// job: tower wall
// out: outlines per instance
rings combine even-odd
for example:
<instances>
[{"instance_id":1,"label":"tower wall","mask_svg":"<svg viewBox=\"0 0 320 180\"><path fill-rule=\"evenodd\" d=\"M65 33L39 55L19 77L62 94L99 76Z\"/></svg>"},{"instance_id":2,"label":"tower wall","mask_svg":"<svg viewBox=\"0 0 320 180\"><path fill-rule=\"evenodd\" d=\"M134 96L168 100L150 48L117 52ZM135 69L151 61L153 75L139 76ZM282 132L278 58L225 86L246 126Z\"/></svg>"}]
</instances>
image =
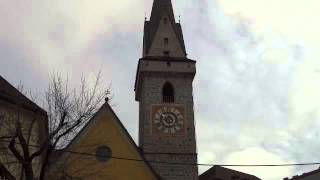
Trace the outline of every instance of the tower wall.
<instances>
[{"instance_id":1,"label":"tower wall","mask_svg":"<svg viewBox=\"0 0 320 180\"><path fill-rule=\"evenodd\" d=\"M196 145L194 119L193 100L192 87L193 75L190 74L161 72L145 72L143 76L143 81L141 85L140 114L140 132L139 136L140 141L140 145L147 160L151 162L152 167L165 179L171 180L192 180L197 179L198 172L197 171L197 166L190 164L196 164L197 162ZM162 97L162 87L166 82L170 82L173 86L175 91L175 101L167 105L177 105L183 107L185 120L184 134L170 135L157 134L152 131L152 106L155 105L168 104L163 102ZM187 165L181 165L183 164L189 164Z\"/></svg>"},{"instance_id":2,"label":"tower wall","mask_svg":"<svg viewBox=\"0 0 320 180\"><path fill-rule=\"evenodd\" d=\"M150 21L145 21L144 33L143 56L139 61L135 86L136 96L136 100L139 101L139 144L146 158L157 173L165 180L198 180L196 141L194 119L192 83L196 72L195 61L188 59L184 43L182 31L180 23L176 23L174 16L171 0L154 0Z\"/></svg>"}]
</instances>

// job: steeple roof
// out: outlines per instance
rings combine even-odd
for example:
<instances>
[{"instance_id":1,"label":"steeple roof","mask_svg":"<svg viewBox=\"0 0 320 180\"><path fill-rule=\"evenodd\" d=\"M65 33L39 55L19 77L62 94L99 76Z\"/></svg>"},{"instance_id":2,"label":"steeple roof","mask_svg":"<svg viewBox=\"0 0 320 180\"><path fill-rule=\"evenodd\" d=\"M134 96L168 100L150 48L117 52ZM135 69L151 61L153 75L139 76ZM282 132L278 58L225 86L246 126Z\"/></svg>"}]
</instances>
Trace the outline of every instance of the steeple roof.
<instances>
[{"instance_id":1,"label":"steeple roof","mask_svg":"<svg viewBox=\"0 0 320 180\"><path fill-rule=\"evenodd\" d=\"M175 22L175 19L172 6L171 0L154 0L154 1L151 14L150 21L155 21L153 22L160 21L162 13L163 13L165 10L168 15L170 20L173 22Z\"/></svg>"},{"instance_id":2,"label":"steeple roof","mask_svg":"<svg viewBox=\"0 0 320 180\"><path fill-rule=\"evenodd\" d=\"M144 32L144 54L148 54L150 48L159 25L162 17L164 13L166 13L169 19L169 21L174 29L176 35L179 41L179 43L185 55L187 55L185 48L184 40L182 30L180 23L176 23L173 9L171 0L154 0L150 19L149 21L145 21Z\"/></svg>"}]
</instances>

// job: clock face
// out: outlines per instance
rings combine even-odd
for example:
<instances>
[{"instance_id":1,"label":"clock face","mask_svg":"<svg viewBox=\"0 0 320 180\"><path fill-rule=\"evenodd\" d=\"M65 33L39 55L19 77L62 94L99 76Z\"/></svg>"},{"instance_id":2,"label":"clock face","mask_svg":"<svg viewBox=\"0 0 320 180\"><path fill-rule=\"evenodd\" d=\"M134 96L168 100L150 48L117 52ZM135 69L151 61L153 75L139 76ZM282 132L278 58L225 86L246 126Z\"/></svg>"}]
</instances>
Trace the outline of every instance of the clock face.
<instances>
[{"instance_id":1,"label":"clock face","mask_svg":"<svg viewBox=\"0 0 320 180\"><path fill-rule=\"evenodd\" d=\"M174 135L180 135L184 134L185 120L184 114L184 110L183 106L179 105L153 105L152 108L152 132L157 134Z\"/></svg>"}]
</instances>

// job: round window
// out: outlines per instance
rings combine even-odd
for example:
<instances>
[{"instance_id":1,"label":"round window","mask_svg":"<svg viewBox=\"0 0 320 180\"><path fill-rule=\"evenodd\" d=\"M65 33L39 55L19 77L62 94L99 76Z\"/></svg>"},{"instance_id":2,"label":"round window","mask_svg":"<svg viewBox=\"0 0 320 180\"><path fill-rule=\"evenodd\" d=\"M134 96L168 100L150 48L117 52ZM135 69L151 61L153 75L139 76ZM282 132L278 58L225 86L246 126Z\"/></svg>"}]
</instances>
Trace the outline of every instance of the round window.
<instances>
[{"instance_id":1,"label":"round window","mask_svg":"<svg viewBox=\"0 0 320 180\"><path fill-rule=\"evenodd\" d=\"M112 153L111 149L107 146L99 146L96 150L96 159L101 162L107 162L110 158L111 160Z\"/></svg>"}]
</instances>

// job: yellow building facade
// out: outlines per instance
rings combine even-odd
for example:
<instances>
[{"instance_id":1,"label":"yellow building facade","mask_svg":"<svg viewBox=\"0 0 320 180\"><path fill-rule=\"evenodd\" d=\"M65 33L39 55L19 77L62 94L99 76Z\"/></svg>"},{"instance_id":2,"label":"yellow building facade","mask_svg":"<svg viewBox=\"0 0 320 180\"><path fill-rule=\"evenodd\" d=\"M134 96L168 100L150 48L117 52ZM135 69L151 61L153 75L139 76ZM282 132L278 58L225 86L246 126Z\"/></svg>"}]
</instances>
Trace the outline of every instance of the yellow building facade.
<instances>
[{"instance_id":1,"label":"yellow building facade","mask_svg":"<svg viewBox=\"0 0 320 180\"><path fill-rule=\"evenodd\" d=\"M108 103L105 103L95 115L77 135L67 147L59 152L60 156L52 160L54 164L50 167L50 171L48 179L54 179L69 178L87 180L85 179L106 180L131 180L135 179L140 180L150 180L159 179L155 172L151 168L149 164L145 160L141 153L129 134L111 108Z\"/></svg>"}]
</instances>

